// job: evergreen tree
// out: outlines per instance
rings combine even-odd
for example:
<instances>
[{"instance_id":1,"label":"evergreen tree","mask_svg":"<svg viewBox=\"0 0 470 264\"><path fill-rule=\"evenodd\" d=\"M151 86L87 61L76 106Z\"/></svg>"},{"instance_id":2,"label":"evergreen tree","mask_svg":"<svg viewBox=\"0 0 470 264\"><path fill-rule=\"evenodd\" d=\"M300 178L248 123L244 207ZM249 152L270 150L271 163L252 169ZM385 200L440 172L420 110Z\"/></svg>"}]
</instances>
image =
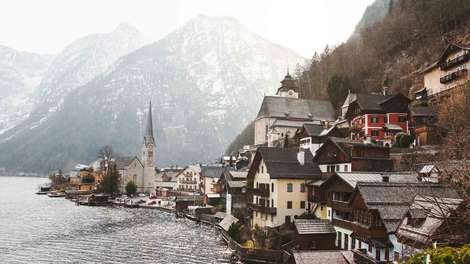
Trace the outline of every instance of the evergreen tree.
<instances>
[{"instance_id":1,"label":"evergreen tree","mask_svg":"<svg viewBox=\"0 0 470 264\"><path fill-rule=\"evenodd\" d=\"M327 90L329 98L335 109L338 109L342 103L343 103L351 88L351 85L349 79L346 75L336 74L335 74L329 79L328 83L328 87Z\"/></svg>"},{"instance_id":2,"label":"evergreen tree","mask_svg":"<svg viewBox=\"0 0 470 264\"><path fill-rule=\"evenodd\" d=\"M137 186L133 181L129 181L126 185L125 189L128 196L132 196L136 194L137 192Z\"/></svg>"}]
</instances>

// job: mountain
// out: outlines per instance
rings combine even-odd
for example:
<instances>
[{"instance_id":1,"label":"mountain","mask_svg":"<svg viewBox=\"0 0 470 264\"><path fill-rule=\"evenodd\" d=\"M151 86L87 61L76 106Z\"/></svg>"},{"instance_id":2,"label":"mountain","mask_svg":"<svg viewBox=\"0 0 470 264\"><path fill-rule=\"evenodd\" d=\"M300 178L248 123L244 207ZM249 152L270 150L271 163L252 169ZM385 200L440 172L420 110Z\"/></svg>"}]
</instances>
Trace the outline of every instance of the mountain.
<instances>
[{"instance_id":1,"label":"mountain","mask_svg":"<svg viewBox=\"0 0 470 264\"><path fill-rule=\"evenodd\" d=\"M362 31L371 26L383 20L383 18L387 16L393 7L393 0L377 0L367 7L361 19L356 26L354 31L352 35L354 37L358 37Z\"/></svg>"},{"instance_id":2,"label":"mountain","mask_svg":"<svg viewBox=\"0 0 470 264\"><path fill-rule=\"evenodd\" d=\"M4 46L0 46L0 134L18 124L28 116L33 107L33 96L39 83L46 71L52 60L52 56L46 55L41 55L28 52L20 51Z\"/></svg>"},{"instance_id":3,"label":"mountain","mask_svg":"<svg viewBox=\"0 0 470 264\"><path fill-rule=\"evenodd\" d=\"M30 170L43 171L70 166L77 162L86 162L95 158L97 150L108 143L118 152L125 155L139 155L142 141L142 125L149 100L152 100L157 148L157 165L182 164L214 161L222 154L229 141L255 116L264 93L272 94L285 74L288 60L292 67L298 63L303 63L304 59L290 50L270 42L249 31L234 18L198 16L157 42L145 46L121 58L104 72L86 84L70 91L57 111L43 122L1 142L0 147L9 151L0 154L0 167L4 166L9 170Z\"/></svg>"},{"instance_id":4,"label":"mountain","mask_svg":"<svg viewBox=\"0 0 470 264\"><path fill-rule=\"evenodd\" d=\"M109 33L91 34L81 38L73 42L63 49L54 59L43 75L39 84L32 96L31 101L34 107L27 119L22 122L9 131L5 131L3 136L7 138L39 125L60 109L66 97L71 91L84 85L103 72L118 59L122 56L144 45L143 37L139 31L131 25L125 24L120 24L116 29Z\"/></svg>"}]
</instances>

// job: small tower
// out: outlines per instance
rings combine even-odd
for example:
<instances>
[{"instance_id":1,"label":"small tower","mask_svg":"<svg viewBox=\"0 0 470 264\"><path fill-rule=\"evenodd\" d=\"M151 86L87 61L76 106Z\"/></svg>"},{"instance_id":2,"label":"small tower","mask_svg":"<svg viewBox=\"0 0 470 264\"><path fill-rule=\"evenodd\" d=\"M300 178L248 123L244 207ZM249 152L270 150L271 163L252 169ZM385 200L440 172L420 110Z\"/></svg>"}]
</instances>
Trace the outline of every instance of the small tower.
<instances>
[{"instance_id":1,"label":"small tower","mask_svg":"<svg viewBox=\"0 0 470 264\"><path fill-rule=\"evenodd\" d=\"M142 153L142 162L144 166L143 181L142 183L137 183L137 185L142 184L144 191L148 191L152 188L152 184L155 173L155 141L153 133L152 109L150 100L146 127L144 137Z\"/></svg>"},{"instance_id":2,"label":"small tower","mask_svg":"<svg viewBox=\"0 0 470 264\"><path fill-rule=\"evenodd\" d=\"M282 97L298 98L299 91L299 87L297 86L296 82L291 76L288 69L287 68L287 73L283 80L281 82L281 86L278 90L276 94Z\"/></svg>"}]
</instances>

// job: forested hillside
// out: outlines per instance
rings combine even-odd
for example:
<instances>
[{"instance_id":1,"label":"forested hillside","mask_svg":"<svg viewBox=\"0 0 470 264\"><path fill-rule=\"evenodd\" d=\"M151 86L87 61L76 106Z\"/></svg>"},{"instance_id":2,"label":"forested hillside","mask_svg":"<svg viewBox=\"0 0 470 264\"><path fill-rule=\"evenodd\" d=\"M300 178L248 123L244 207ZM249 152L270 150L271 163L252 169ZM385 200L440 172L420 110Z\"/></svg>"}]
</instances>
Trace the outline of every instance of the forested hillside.
<instances>
[{"instance_id":1,"label":"forested hillside","mask_svg":"<svg viewBox=\"0 0 470 264\"><path fill-rule=\"evenodd\" d=\"M337 109L343 102L349 90L353 92L362 92L366 93L379 92L386 86L390 92L399 91L409 96L409 93L422 88L422 77L419 73L421 69L434 62L448 43L454 41L470 43L470 0L376 0L365 12L352 35L346 42L333 47L328 47L320 54L315 54L308 65L296 69L296 77L301 88L301 97L306 98L330 99ZM234 152L239 145L253 144L252 134L246 132L249 126L234 141L226 151Z\"/></svg>"},{"instance_id":2,"label":"forested hillside","mask_svg":"<svg viewBox=\"0 0 470 264\"><path fill-rule=\"evenodd\" d=\"M448 41L470 42L470 0L394 0L390 1L378 0L374 4L380 3L377 8L387 9L386 14L382 19L370 25L364 22L348 41L335 47L326 47L323 53L312 58L311 64L303 69L298 69L297 74L302 92L302 97L309 98L329 98L336 106L343 100L347 93L348 88L355 92L376 92L381 90L384 86L393 91L400 91L406 94L411 90L422 88L422 79L418 72L427 65L435 61ZM368 17L371 12L366 11L361 21L371 21Z\"/></svg>"}]
</instances>

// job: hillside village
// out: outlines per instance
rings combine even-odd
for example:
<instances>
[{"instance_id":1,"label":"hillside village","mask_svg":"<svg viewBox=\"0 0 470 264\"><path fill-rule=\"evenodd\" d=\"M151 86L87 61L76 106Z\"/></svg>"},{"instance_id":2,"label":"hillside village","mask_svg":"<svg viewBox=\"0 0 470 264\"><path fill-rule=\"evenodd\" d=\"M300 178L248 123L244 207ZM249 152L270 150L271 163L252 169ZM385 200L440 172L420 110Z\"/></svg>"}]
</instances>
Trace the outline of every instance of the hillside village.
<instances>
[{"instance_id":1,"label":"hillside village","mask_svg":"<svg viewBox=\"0 0 470 264\"><path fill-rule=\"evenodd\" d=\"M80 204L91 204L103 191L114 198L114 204L132 207L160 208L202 222L217 226L237 258L243 261L263 261L269 263L386 263L404 261L428 248L450 246L462 246L470 241L470 227L466 214L468 210L468 195L456 186L467 186L455 176L468 173L468 154L450 156L446 161L436 158L443 149L448 138L462 135L453 135L451 129L440 127L443 110L453 98L467 98L469 85L470 45L449 42L448 48L436 55L437 61L422 71L423 85L412 98L400 93L390 93L386 86L380 94L349 93L339 109L335 109L330 101L299 98L298 81L287 72L275 96L265 96L254 123L254 143L224 157L216 164L193 164L183 167L155 168L156 149L151 102L149 106L141 155L130 157L114 157L110 149L102 153L101 158L89 165L77 165L76 170L65 173L55 174L51 177L57 194L61 188L65 195ZM116 188L105 189L106 179L116 177Z\"/></svg>"}]
</instances>

